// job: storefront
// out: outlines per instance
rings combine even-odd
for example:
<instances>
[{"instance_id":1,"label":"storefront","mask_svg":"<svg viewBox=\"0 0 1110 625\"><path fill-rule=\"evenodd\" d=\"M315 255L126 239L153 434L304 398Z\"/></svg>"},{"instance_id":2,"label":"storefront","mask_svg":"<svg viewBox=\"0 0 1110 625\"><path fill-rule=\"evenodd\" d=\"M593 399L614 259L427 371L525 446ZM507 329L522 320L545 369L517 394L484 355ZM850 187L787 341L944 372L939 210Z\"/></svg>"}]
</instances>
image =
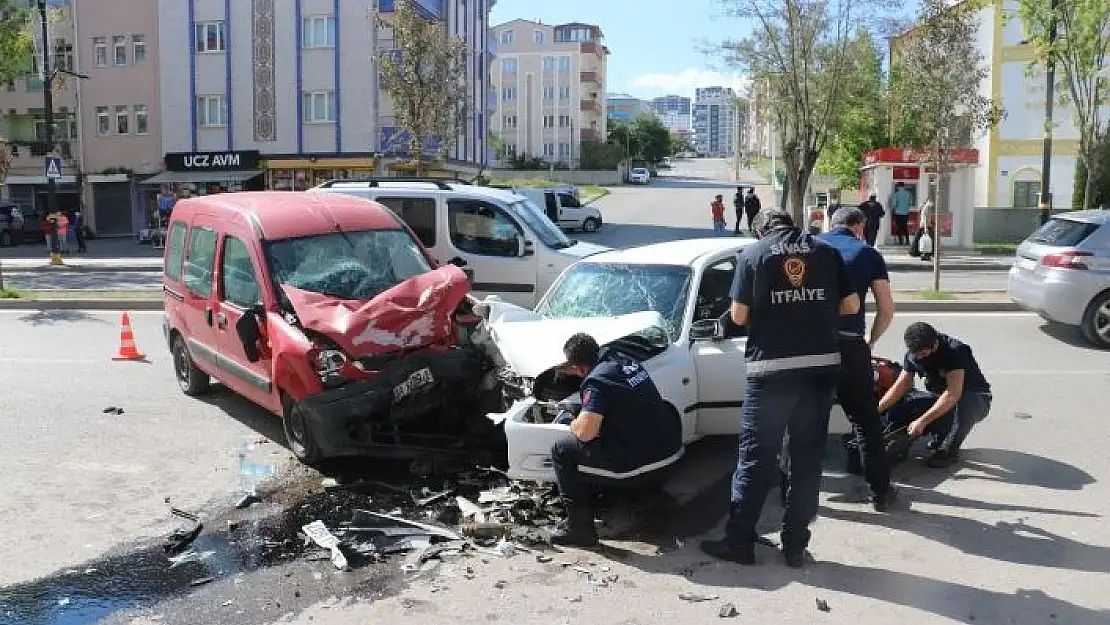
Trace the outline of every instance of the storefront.
<instances>
[{"instance_id":1,"label":"storefront","mask_svg":"<svg viewBox=\"0 0 1110 625\"><path fill-rule=\"evenodd\" d=\"M364 157L341 157L333 158L311 157L285 158L278 157L266 158L261 165L265 170L265 188L275 190L302 191L332 179L357 179L372 176L378 169L377 159L371 156Z\"/></svg>"},{"instance_id":2,"label":"storefront","mask_svg":"<svg viewBox=\"0 0 1110 625\"><path fill-rule=\"evenodd\" d=\"M161 191L168 191L178 198L185 198L240 191L263 190L265 181L261 167L261 156L259 151L215 151L217 152L166 153L164 159L166 171L139 182L142 188L140 206L136 219L140 232L156 223L155 215L158 195Z\"/></svg>"}]
</instances>

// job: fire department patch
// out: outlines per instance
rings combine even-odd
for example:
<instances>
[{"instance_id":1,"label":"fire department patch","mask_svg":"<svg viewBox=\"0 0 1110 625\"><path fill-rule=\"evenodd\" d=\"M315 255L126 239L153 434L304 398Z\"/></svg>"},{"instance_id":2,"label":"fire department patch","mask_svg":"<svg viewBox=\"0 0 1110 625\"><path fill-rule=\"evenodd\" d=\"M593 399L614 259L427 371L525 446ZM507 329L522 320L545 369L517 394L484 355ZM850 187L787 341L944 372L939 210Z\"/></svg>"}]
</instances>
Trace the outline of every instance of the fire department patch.
<instances>
[{"instance_id":1,"label":"fire department patch","mask_svg":"<svg viewBox=\"0 0 1110 625\"><path fill-rule=\"evenodd\" d=\"M796 257L790 257L783 260L783 271L791 286L795 288L800 288L804 282L806 270L806 260Z\"/></svg>"}]
</instances>

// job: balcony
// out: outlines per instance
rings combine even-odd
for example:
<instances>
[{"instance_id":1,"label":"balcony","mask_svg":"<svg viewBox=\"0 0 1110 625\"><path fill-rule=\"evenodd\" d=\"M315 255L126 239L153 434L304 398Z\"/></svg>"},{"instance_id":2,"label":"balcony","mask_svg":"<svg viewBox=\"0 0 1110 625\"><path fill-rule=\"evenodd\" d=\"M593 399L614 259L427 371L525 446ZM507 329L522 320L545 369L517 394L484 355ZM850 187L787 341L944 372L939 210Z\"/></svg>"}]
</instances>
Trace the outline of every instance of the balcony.
<instances>
[{"instance_id":1,"label":"balcony","mask_svg":"<svg viewBox=\"0 0 1110 625\"><path fill-rule=\"evenodd\" d=\"M603 49L601 45L597 43L593 42L584 42L580 44L580 52L585 54L586 53L591 53L596 54L599 56L603 56Z\"/></svg>"},{"instance_id":2,"label":"balcony","mask_svg":"<svg viewBox=\"0 0 1110 625\"><path fill-rule=\"evenodd\" d=\"M602 113L602 105L598 100L588 99L584 99L580 101L580 111L587 112Z\"/></svg>"},{"instance_id":3,"label":"balcony","mask_svg":"<svg viewBox=\"0 0 1110 625\"><path fill-rule=\"evenodd\" d=\"M592 71L581 71L580 74L580 82L586 82L593 83L600 86L602 84L600 76L598 72Z\"/></svg>"},{"instance_id":4,"label":"balcony","mask_svg":"<svg viewBox=\"0 0 1110 625\"><path fill-rule=\"evenodd\" d=\"M580 137L582 141L601 141L602 139L600 134L597 130L591 129L582 129L580 132Z\"/></svg>"}]
</instances>

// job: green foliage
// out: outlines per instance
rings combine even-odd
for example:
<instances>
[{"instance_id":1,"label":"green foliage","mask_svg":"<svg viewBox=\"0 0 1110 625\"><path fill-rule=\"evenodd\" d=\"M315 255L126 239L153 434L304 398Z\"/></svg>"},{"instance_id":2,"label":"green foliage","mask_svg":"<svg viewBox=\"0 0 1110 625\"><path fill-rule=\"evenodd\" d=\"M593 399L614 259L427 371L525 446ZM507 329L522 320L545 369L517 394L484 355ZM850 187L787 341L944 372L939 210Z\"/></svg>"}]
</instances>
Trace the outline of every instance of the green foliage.
<instances>
[{"instance_id":1,"label":"green foliage","mask_svg":"<svg viewBox=\"0 0 1110 625\"><path fill-rule=\"evenodd\" d=\"M0 83L5 83L15 78L25 75L30 65L30 59L34 52L34 41L30 30L29 11L12 0L0 0Z\"/></svg>"},{"instance_id":2,"label":"green foliage","mask_svg":"<svg viewBox=\"0 0 1110 625\"><path fill-rule=\"evenodd\" d=\"M523 153L522 154L514 155L509 158L506 163L510 169L519 170L540 170L548 168L548 164L540 157L533 157Z\"/></svg>"},{"instance_id":3,"label":"green foliage","mask_svg":"<svg viewBox=\"0 0 1110 625\"><path fill-rule=\"evenodd\" d=\"M674 156L681 153L694 151L694 145L685 137L679 133L671 132L671 151L670 156Z\"/></svg>"},{"instance_id":4,"label":"green foliage","mask_svg":"<svg viewBox=\"0 0 1110 625\"><path fill-rule=\"evenodd\" d=\"M413 0L396 0L394 12L380 14L374 26L391 29L394 48L379 53L379 77L382 87L392 98L396 128L408 136L409 152L417 164L418 174L422 173L425 144L437 143L440 155L446 155L453 146L468 113L468 95L466 81L467 46L461 37L448 36L445 22L426 20L418 11Z\"/></svg>"},{"instance_id":5,"label":"green foliage","mask_svg":"<svg viewBox=\"0 0 1110 625\"><path fill-rule=\"evenodd\" d=\"M582 141L581 148L580 168L586 170L611 170L616 169L621 160L625 157L623 146L608 142L592 141Z\"/></svg>"},{"instance_id":6,"label":"green foliage","mask_svg":"<svg viewBox=\"0 0 1110 625\"><path fill-rule=\"evenodd\" d=\"M1086 183L1090 169L1091 184L1078 193L1081 208L1097 205L1094 191L1101 173L1110 166L1102 157L1101 146L1107 133L1107 120L1099 117L1099 108L1110 102L1110 80L1101 75L1110 65L1110 4L1105 0L1057 0L1054 11L1052 0L1018 0L1017 15L1036 54L1035 64L1044 65L1051 60L1055 65L1061 96L1072 105L1073 120L1079 132L1080 152L1086 163L1082 176L1077 168L1077 178Z\"/></svg>"},{"instance_id":7,"label":"green foliage","mask_svg":"<svg viewBox=\"0 0 1110 625\"><path fill-rule=\"evenodd\" d=\"M500 159L504 158L506 154L506 145L503 139L491 131L487 133L487 144L493 151L497 158Z\"/></svg>"},{"instance_id":8,"label":"green foliage","mask_svg":"<svg viewBox=\"0 0 1110 625\"><path fill-rule=\"evenodd\" d=\"M652 164L658 164L666 157L672 154L671 134L658 118L653 115L644 113L638 116L630 122L622 120L611 120L610 124L608 142L620 149L623 157L642 160Z\"/></svg>"},{"instance_id":9,"label":"green foliage","mask_svg":"<svg viewBox=\"0 0 1110 625\"><path fill-rule=\"evenodd\" d=\"M1077 161L1076 172L1073 184L1072 209L1080 209L1087 207L1096 207L1104 205L1110 205L1110 166L1106 166L1110 161L1110 136L1104 135L1097 148L1097 159L1102 165L1092 177L1090 187L1091 194L1090 202L1086 202L1088 169L1085 158L1081 156Z\"/></svg>"}]
</instances>

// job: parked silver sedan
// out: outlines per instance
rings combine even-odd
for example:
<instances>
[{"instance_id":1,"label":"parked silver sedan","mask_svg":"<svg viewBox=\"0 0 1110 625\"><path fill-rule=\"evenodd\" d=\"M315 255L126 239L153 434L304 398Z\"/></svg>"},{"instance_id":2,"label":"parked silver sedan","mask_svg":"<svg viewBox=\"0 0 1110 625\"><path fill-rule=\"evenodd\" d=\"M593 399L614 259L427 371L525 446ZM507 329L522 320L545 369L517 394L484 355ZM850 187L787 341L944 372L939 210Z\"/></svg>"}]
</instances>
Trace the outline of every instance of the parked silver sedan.
<instances>
[{"instance_id":1,"label":"parked silver sedan","mask_svg":"<svg viewBox=\"0 0 1110 625\"><path fill-rule=\"evenodd\" d=\"M1030 236L1018 247L1013 265L1009 273L1008 295L1016 303L1039 314L1048 321L1078 327L1087 341L1099 347L1110 348L1110 210L1089 210L1057 214Z\"/></svg>"}]
</instances>

